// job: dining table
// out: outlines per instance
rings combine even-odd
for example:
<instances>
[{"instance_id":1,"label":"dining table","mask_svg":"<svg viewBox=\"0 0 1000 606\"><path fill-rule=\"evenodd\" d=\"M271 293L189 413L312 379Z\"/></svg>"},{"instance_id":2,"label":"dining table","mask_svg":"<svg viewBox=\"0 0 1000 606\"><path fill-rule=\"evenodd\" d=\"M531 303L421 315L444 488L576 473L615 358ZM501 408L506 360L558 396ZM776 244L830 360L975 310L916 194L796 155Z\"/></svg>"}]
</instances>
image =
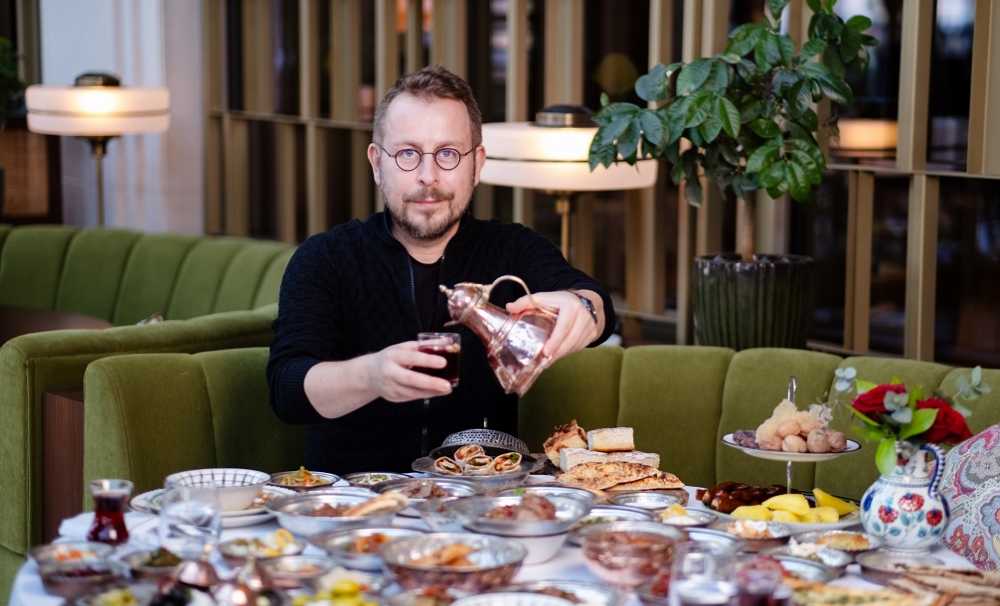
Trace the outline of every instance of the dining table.
<instances>
[{"instance_id":1,"label":"dining table","mask_svg":"<svg viewBox=\"0 0 1000 606\"><path fill-rule=\"evenodd\" d=\"M548 580L570 580L594 583L604 583L590 572L579 547L572 547L567 543L551 560L539 564L522 566L514 579L514 583ZM11 606L57 606L63 603L62 598L46 593L35 563L29 560L19 570L14 583L10 602ZM133 549L148 549L157 545L158 516L149 513L129 512L125 518L130 534L129 543L118 548L126 552ZM93 513L83 513L63 521L58 541L83 540L93 517ZM223 529L221 539L261 537L277 530L279 526L276 520L271 519L254 526ZM863 578L858 564L850 564L844 575L829 583L836 586L877 589L882 587ZM971 565L958 555L939 545L930 552L944 566L952 568L971 569ZM422 520L396 515L394 526L429 530ZM695 497L696 487L685 487L688 494L688 507L698 509L706 508ZM631 592L625 595L621 606L642 606L637 596ZM320 548L310 545L305 550L305 554L324 555Z\"/></svg>"}]
</instances>

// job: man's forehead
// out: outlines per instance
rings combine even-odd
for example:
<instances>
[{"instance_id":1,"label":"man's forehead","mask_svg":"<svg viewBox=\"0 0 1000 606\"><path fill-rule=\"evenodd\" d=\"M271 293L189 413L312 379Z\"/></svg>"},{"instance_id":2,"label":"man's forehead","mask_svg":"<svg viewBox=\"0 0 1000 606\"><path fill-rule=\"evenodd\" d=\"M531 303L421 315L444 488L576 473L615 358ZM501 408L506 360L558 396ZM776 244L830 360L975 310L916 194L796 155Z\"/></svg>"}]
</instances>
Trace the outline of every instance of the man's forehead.
<instances>
[{"instance_id":1,"label":"man's forehead","mask_svg":"<svg viewBox=\"0 0 1000 606\"><path fill-rule=\"evenodd\" d=\"M443 145L471 145L471 132L467 109L462 101L437 97L418 97L405 92L394 99L386 112L383 130L385 143L401 143L425 145L431 147Z\"/></svg>"}]
</instances>

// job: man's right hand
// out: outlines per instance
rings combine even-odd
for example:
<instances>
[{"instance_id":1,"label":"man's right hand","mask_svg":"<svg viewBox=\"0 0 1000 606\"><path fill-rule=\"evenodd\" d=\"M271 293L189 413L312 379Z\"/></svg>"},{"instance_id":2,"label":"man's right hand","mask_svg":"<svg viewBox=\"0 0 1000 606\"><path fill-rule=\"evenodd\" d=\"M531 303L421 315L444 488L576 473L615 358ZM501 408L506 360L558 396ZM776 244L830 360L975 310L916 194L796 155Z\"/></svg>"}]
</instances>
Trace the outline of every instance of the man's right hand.
<instances>
[{"instance_id":1,"label":"man's right hand","mask_svg":"<svg viewBox=\"0 0 1000 606\"><path fill-rule=\"evenodd\" d=\"M445 368L446 360L441 356L420 352L416 340L392 345L370 356L368 374L368 387L380 397L390 402L404 402L441 396L451 393L452 389L449 381L420 372L412 368Z\"/></svg>"}]
</instances>

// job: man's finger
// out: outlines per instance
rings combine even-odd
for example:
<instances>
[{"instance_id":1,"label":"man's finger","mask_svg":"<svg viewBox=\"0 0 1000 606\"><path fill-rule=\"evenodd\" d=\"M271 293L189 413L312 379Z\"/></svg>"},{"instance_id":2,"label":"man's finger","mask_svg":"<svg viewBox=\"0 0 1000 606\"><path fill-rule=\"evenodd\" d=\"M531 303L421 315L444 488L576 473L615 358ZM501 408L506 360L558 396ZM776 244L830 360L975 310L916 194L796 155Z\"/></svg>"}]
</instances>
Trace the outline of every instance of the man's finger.
<instances>
[{"instance_id":1,"label":"man's finger","mask_svg":"<svg viewBox=\"0 0 1000 606\"><path fill-rule=\"evenodd\" d=\"M554 355L560 348L568 334L574 319L571 314L561 312L557 317L555 326L552 333L544 346L544 350L545 354L551 357L555 357Z\"/></svg>"},{"instance_id":2,"label":"man's finger","mask_svg":"<svg viewBox=\"0 0 1000 606\"><path fill-rule=\"evenodd\" d=\"M417 367L428 368L443 368L448 364L444 356L417 351L400 350L394 358L393 361L402 366L409 368Z\"/></svg>"},{"instance_id":3,"label":"man's finger","mask_svg":"<svg viewBox=\"0 0 1000 606\"><path fill-rule=\"evenodd\" d=\"M506 305L506 311L509 313L517 313L530 308L533 308L532 300L526 295Z\"/></svg>"},{"instance_id":4,"label":"man's finger","mask_svg":"<svg viewBox=\"0 0 1000 606\"><path fill-rule=\"evenodd\" d=\"M398 383L403 386L429 393L434 395L428 397L433 397L437 395L446 395L452 391L450 382L446 380L413 370L401 369L398 379Z\"/></svg>"}]
</instances>

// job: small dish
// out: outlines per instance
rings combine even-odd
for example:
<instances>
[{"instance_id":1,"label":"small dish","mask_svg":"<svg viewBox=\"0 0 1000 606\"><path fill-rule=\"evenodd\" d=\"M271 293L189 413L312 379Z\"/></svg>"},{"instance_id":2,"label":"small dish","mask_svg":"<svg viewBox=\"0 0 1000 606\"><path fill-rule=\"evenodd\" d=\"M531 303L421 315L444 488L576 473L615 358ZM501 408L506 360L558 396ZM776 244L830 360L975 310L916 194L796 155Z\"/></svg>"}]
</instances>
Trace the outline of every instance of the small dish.
<instances>
[{"instance_id":1,"label":"small dish","mask_svg":"<svg viewBox=\"0 0 1000 606\"><path fill-rule=\"evenodd\" d=\"M882 545L881 538L862 532L838 530L828 530L826 531L813 531L795 535L793 541L797 543L813 543L825 546L851 554L863 553L877 549Z\"/></svg>"},{"instance_id":2,"label":"small dish","mask_svg":"<svg viewBox=\"0 0 1000 606\"><path fill-rule=\"evenodd\" d=\"M167 476L163 485L168 489L177 487L217 489L221 510L229 512L249 510L254 501L270 478L269 474L255 470L236 468L207 468L178 472Z\"/></svg>"},{"instance_id":3,"label":"small dish","mask_svg":"<svg viewBox=\"0 0 1000 606\"><path fill-rule=\"evenodd\" d=\"M456 591L479 593L509 584L527 556L527 549L512 541L498 537L468 533L435 533L422 536L408 537L393 542L383 548L382 555L387 573L405 590L434 585L447 587ZM452 550L458 546L463 546L467 561L449 565L434 563L434 558L446 550Z\"/></svg>"},{"instance_id":4,"label":"small dish","mask_svg":"<svg viewBox=\"0 0 1000 606\"><path fill-rule=\"evenodd\" d=\"M465 517L448 506L449 502L454 500L428 499L422 502L415 504L412 508L432 532L462 532Z\"/></svg>"},{"instance_id":5,"label":"small dish","mask_svg":"<svg viewBox=\"0 0 1000 606\"><path fill-rule=\"evenodd\" d=\"M676 496L668 494L656 492L632 492L614 495L611 499L611 503L622 506L637 508L653 512L658 512L673 505L681 504L681 499Z\"/></svg>"},{"instance_id":6,"label":"small dish","mask_svg":"<svg viewBox=\"0 0 1000 606\"><path fill-rule=\"evenodd\" d=\"M547 595L566 599L575 604L581 604L587 606L616 606L622 601L623 597L617 590L610 586L602 584L579 581L561 580L540 580L520 583L502 588L498 591L505 591L526 592L538 595Z\"/></svg>"},{"instance_id":7,"label":"small dish","mask_svg":"<svg viewBox=\"0 0 1000 606\"><path fill-rule=\"evenodd\" d=\"M653 521L653 514L644 510L612 505L595 505L586 516L579 521L571 530L568 542L576 547L581 545L580 533L586 528L593 525L618 521Z\"/></svg>"},{"instance_id":8,"label":"small dish","mask_svg":"<svg viewBox=\"0 0 1000 606\"><path fill-rule=\"evenodd\" d=\"M260 561L288 555L298 555L302 553L306 546L304 542L296 539L286 529L280 529L264 537L259 537L248 538L244 537L229 539L220 543L217 549L229 566L240 566L245 563L248 558L252 557Z\"/></svg>"},{"instance_id":9,"label":"small dish","mask_svg":"<svg viewBox=\"0 0 1000 606\"><path fill-rule=\"evenodd\" d=\"M121 557L122 562L128 566L134 579L155 582L172 575L182 560L170 551L162 548L158 549L135 551Z\"/></svg>"},{"instance_id":10,"label":"small dish","mask_svg":"<svg viewBox=\"0 0 1000 606\"><path fill-rule=\"evenodd\" d=\"M788 574L793 576L803 581L821 583L827 583L839 577L841 573L836 570L815 561L808 559L796 557L784 554L771 554L771 556L779 562Z\"/></svg>"},{"instance_id":11,"label":"small dish","mask_svg":"<svg viewBox=\"0 0 1000 606\"><path fill-rule=\"evenodd\" d=\"M908 554L896 553L880 550L857 554L855 558L861 569L861 576L866 580L879 585L887 585L892 579L896 578L908 567L940 567L944 565L943 561L933 556L925 554Z\"/></svg>"},{"instance_id":12,"label":"small dish","mask_svg":"<svg viewBox=\"0 0 1000 606\"><path fill-rule=\"evenodd\" d=\"M787 541L791 533L790 529L785 525L780 523L749 520L737 520L719 524L717 528L744 541L744 549L751 552L761 551L782 545Z\"/></svg>"},{"instance_id":13,"label":"small dish","mask_svg":"<svg viewBox=\"0 0 1000 606\"><path fill-rule=\"evenodd\" d=\"M333 570L333 565L327 557L317 556L295 555L293 556L283 556L261 562L261 566L276 588L283 589L312 588L316 580Z\"/></svg>"},{"instance_id":14,"label":"small dish","mask_svg":"<svg viewBox=\"0 0 1000 606\"><path fill-rule=\"evenodd\" d=\"M39 566L39 573L43 586L48 593L66 598L94 592L116 583L122 582L128 575L128 569L124 563L107 559L56 563L52 562Z\"/></svg>"},{"instance_id":15,"label":"small dish","mask_svg":"<svg viewBox=\"0 0 1000 606\"><path fill-rule=\"evenodd\" d=\"M342 530L314 536L310 539L310 543L323 550L337 563L348 568L374 572L382 570L381 550L383 546L401 538L424 535L421 530L393 527L367 527L363 528Z\"/></svg>"},{"instance_id":16,"label":"small dish","mask_svg":"<svg viewBox=\"0 0 1000 606\"><path fill-rule=\"evenodd\" d=\"M453 606L572 606L575 602L558 597L529 592L504 591L464 597L454 601Z\"/></svg>"},{"instance_id":17,"label":"small dish","mask_svg":"<svg viewBox=\"0 0 1000 606\"><path fill-rule=\"evenodd\" d=\"M415 505L431 499L443 501L476 495L478 491L476 485L465 480L457 479L433 478L409 478L404 480L392 480L378 484L374 488L376 493L395 492L400 493L410 501L411 505L399 513L406 517L419 517L419 512L415 509Z\"/></svg>"},{"instance_id":18,"label":"small dish","mask_svg":"<svg viewBox=\"0 0 1000 606\"><path fill-rule=\"evenodd\" d=\"M736 553L742 550L745 542L741 539L728 533L716 529L695 527L696 528L685 528L684 531L690 541L705 542L715 544L734 553Z\"/></svg>"},{"instance_id":19,"label":"small dish","mask_svg":"<svg viewBox=\"0 0 1000 606\"><path fill-rule=\"evenodd\" d=\"M392 472L357 472L348 474L342 477L352 486L371 487L383 482L392 480L409 479L408 475Z\"/></svg>"},{"instance_id":20,"label":"small dish","mask_svg":"<svg viewBox=\"0 0 1000 606\"><path fill-rule=\"evenodd\" d=\"M593 505L596 499L594 494L584 489L566 486L550 484L535 484L537 485L524 486L506 489L500 492L498 496L522 496L526 494L534 494L545 497L554 496L566 496L580 499Z\"/></svg>"},{"instance_id":21,"label":"small dish","mask_svg":"<svg viewBox=\"0 0 1000 606\"><path fill-rule=\"evenodd\" d=\"M280 525L298 536L308 537L322 532L366 526L388 526L393 518L405 505L401 505L391 509L380 510L369 515L354 516L334 515L316 515L317 511L326 508L334 509L346 506L358 505L376 497L368 497L360 495L313 492L284 498L268 504L268 508L277 516Z\"/></svg>"},{"instance_id":22,"label":"small dish","mask_svg":"<svg viewBox=\"0 0 1000 606\"><path fill-rule=\"evenodd\" d=\"M277 473L271 475L268 484L297 491L308 491L320 488L331 486L340 481L340 477L331 473L307 470L303 467L298 470L281 472Z\"/></svg>"},{"instance_id":23,"label":"small dish","mask_svg":"<svg viewBox=\"0 0 1000 606\"><path fill-rule=\"evenodd\" d=\"M717 521L718 517L713 513L706 510L691 508L687 508L683 514L666 516L670 510L669 508L659 511L657 519L662 523L672 526L684 528L693 527L705 527Z\"/></svg>"},{"instance_id":24,"label":"small dish","mask_svg":"<svg viewBox=\"0 0 1000 606\"><path fill-rule=\"evenodd\" d=\"M686 537L682 531L656 522L614 522L588 527L582 534L582 546L584 558L588 568L603 581L619 586L636 587L648 581L658 572L671 566L676 546L683 542Z\"/></svg>"},{"instance_id":25,"label":"small dish","mask_svg":"<svg viewBox=\"0 0 1000 606\"><path fill-rule=\"evenodd\" d=\"M91 541L71 541L73 542L53 543L34 547L29 552L29 557L40 566L52 563L58 564L85 561L92 561L104 559L112 553L113 549L110 545Z\"/></svg>"},{"instance_id":26,"label":"small dish","mask_svg":"<svg viewBox=\"0 0 1000 606\"><path fill-rule=\"evenodd\" d=\"M791 542L783 546L770 549L765 551L765 555L793 557L813 561L838 571L842 574L854 559L852 555L839 550L833 549L813 543L797 543Z\"/></svg>"}]
</instances>

